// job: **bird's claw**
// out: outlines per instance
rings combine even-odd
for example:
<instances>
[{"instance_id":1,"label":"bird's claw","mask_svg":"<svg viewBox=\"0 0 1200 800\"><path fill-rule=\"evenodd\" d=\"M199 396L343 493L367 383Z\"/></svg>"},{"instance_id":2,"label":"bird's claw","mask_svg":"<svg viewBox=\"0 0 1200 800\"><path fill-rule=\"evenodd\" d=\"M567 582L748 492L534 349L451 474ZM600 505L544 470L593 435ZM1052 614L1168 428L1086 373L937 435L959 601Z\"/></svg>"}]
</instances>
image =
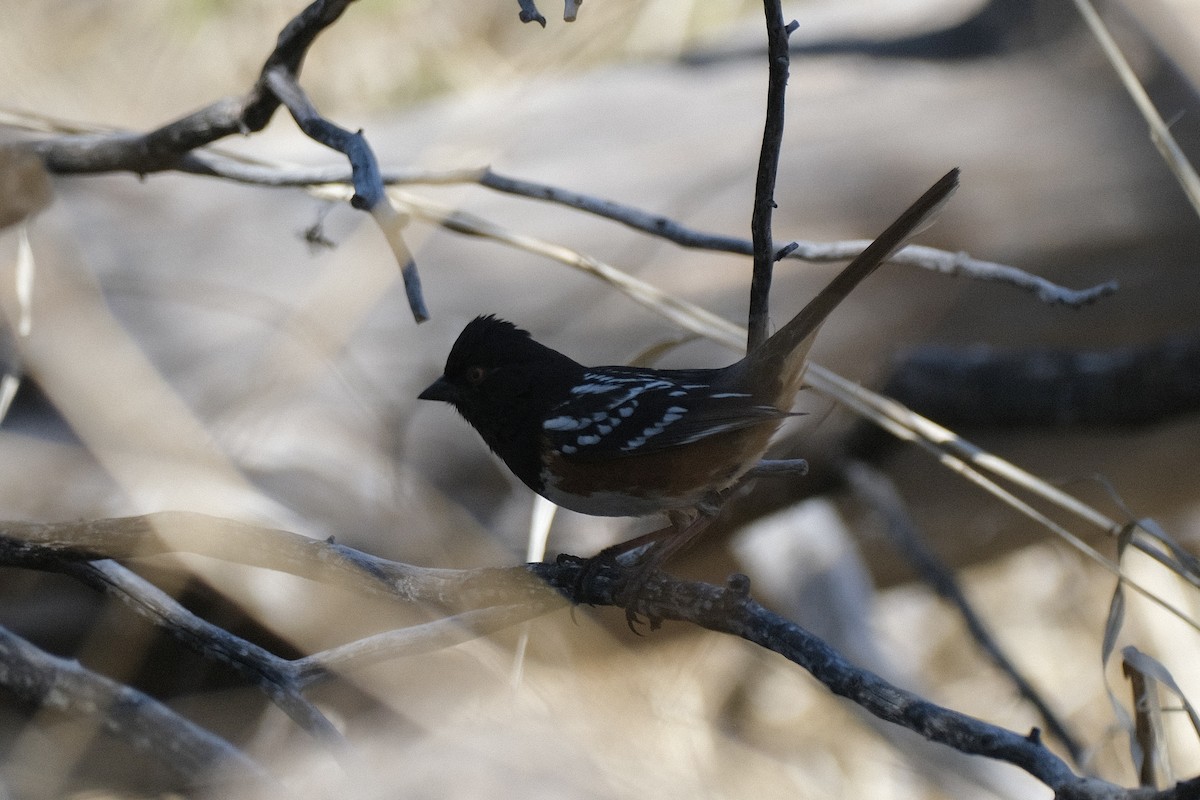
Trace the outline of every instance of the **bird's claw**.
<instances>
[{"instance_id":1,"label":"bird's claw","mask_svg":"<svg viewBox=\"0 0 1200 800\"><path fill-rule=\"evenodd\" d=\"M595 605L594 599L603 594L607 594L615 604L624 608L627 625L636 635L643 635L638 626L648 624L651 631L659 629L663 619L650 612L643 593L649 580L656 571L658 565L656 559L643 557L633 564L624 563L627 553L602 551L596 555L589 558L559 555L558 563L579 566L579 572L570 587L569 597L575 605L584 604ZM602 578L616 582L611 592L602 592L595 583Z\"/></svg>"}]
</instances>

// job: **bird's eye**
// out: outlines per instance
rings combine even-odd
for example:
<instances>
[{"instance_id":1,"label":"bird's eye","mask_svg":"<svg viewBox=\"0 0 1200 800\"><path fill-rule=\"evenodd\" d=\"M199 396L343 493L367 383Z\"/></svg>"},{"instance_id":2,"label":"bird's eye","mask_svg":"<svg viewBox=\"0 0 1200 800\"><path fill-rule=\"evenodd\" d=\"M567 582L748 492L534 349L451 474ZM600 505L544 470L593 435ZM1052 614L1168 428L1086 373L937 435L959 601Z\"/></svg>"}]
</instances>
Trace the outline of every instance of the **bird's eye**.
<instances>
[{"instance_id":1,"label":"bird's eye","mask_svg":"<svg viewBox=\"0 0 1200 800\"><path fill-rule=\"evenodd\" d=\"M471 366L466 370L465 377L467 383L473 386L478 386L488 376L488 371L480 366Z\"/></svg>"}]
</instances>

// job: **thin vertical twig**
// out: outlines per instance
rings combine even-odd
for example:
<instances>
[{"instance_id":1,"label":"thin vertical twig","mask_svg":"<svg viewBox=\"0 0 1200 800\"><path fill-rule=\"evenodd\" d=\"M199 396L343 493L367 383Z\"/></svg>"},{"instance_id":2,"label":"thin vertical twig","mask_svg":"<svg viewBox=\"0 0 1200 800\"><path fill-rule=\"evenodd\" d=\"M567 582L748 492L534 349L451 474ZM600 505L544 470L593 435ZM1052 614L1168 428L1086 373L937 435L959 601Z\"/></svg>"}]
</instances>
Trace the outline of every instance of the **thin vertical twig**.
<instances>
[{"instance_id":1,"label":"thin vertical twig","mask_svg":"<svg viewBox=\"0 0 1200 800\"><path fill-rule=\"evenodd\" d=\"M396 210L387 195L376 156L361 130L354 132L344 129L321 116L292 74L277 66L264 72L264 82L291 114L302 131L312 139L346 155L351 166L354 192L349 201L354 208L367 211L380 227L399 265L411 311L418 323L429 320L430 313L425 303L415 261L401 234L406 221Z\"/></svg>"},{"instance_id":2,"label":"thin vertical twig","mask_svg":"<svg viewBox=\"0 0 1200 800\"><path fill-rule=\"evenodd\" d=\"M774 193L784 130L784 107L789 68L788 40L797 23L784 24L780 0L764 0L767 35L769 72L767 105L762 144L758 166L751 224L753 247L753 271L748 319L747 350L752 349L767 338L769 313L769 296L774 263L781 256L775 252L772 234L772 214L776 206Z\"/></svg>"}]
</instances>

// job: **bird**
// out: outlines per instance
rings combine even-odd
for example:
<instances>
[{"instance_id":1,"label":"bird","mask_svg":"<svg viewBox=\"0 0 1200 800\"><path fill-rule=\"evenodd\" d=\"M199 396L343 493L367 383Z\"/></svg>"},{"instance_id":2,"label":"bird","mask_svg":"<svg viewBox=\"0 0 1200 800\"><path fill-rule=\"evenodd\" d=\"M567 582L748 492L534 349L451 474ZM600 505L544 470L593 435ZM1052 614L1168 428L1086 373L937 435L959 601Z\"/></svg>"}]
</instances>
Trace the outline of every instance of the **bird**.
<instances>
[{"instance_id":1,"label":"bird","mask_svg":"<svg viewBox=\"0 0 1200 800\"><path fill-rule=\"evenodd\" d=\"M700 534L717 513L729 491L759 462L781 422L793 414L792 405L802 384L809 349L821 324L846 296L930 220L958 186L958 168L947 173L907 209L788 322L737 361L721 368L655 369L617 365L589 367L533 339L527 331L493 315L479 316L468 323L454 342L441 376L419 394L419 399L449 403L475 429L487 445L527 487L557 505L587 515L629 517L666 513L668 526L601 550L591 561L609 561L641 549L634 591L647 574ZM636 616L626 607L631 627Z\"/></svg>"}]
</instances>

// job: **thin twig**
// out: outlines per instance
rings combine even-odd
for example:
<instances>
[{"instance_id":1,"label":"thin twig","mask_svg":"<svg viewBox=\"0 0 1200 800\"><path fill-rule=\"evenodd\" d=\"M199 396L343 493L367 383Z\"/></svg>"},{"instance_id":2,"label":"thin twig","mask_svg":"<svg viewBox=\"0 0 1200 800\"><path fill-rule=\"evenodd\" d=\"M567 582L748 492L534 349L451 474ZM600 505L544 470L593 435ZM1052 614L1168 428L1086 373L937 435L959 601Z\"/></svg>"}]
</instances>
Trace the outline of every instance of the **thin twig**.
<instances>
[{"instance_id":1,"label":"thin twig","mask_svg":"<svg viewBox=\"0 0 1200 800\"><path fill-rule=\"evenodd\" d=\"M753 251L753 269L750 292L748 320L747 351L753 350L766 339L769 326L769 297L774 264L781 256L774 246L772 230L773 209L777 206L774 197L785 122L785 103L789 64L788 38L793 26L785 25L780 0L763 0L767 34L768 88L763 137L757 169L751 224Z\"/></svg>"},{"instance_id":2,"label":"thin twig","mask_svg":"<svg viewBox=\"0 0 1200 800\"><path fill-rule=\"evenodd\" d=\"M638 231L670 241L683 247L750 256L754 256L754 242L743 238L697 231L664 216L644 211L621 203L535 182L502 175L488 169L483 171L477 181L480 185L493 190L562 205L617 222ZM962 275L983 280L1004 282L1036 294L1042 302L1078 307L1089 304L1116 291L1116 282L1110 282L1079 290L1068 289L1013 267L980 260L962 252L949 252L926 246L908 245L889 258L891 263L915 266L950 275ZM846 262L860 254L871 242L855 240L829 243L798 241L784 258L814 263ZM785 249L773 244L775 252ZM391 176L385 171L385 182Z\"/></svg>"},{"instance_id":3,"label":"thin twig","mask_svg":"<svg viewBox=\"0 0 1200 800\"><path fill-rule=\"evenodd\" d=\"M488 169L469 169L457 171L384 170L384 183L440 184L470 181L494 190L569 207L623 224L633 229L690 248L752 256L755 248L751 240L693 230L671 219L616 202L544 184L500 175ZM890 263L917 267L951 276L962 275L974 279L1004 283L1036 295L1041 302L1080 308L1118 291L1116 280L1079 290L1063 287L1014 267L973 258L969 254L910 244L891 255ZM324 168L279 168L275 172L264 164L249 165L208 158L202 173L259 185L313 187L328 191L349 179L344 170ZM784 259L816 263L833 263L852 260L870 244L870 240L849 240L834 242L816 242L799 240L779 249ZM439 204L422 198L420 202L431 207Z\"/></svg>"},{"instance_id":4,"label":"thin twig","mask_svg":"<svg viewBox=\"0 0 1200 800\"><path fill-rule=\"evenodd\" d=\"M410 308L418 324L431 318L423 296L414 257L404 241L401 232L406 220L398 214L388 198L376 157L361 130L353 133L338 126L320 115L290 72L280 68L273 68L264 73L267 85L287 108L303 132L312 139L344 154L351 165L354 192L349 201L354 208L367 211L378 224L400 266Z\"/></svg>"},{"instance_id":5,"label":"thin twig","mask_svg":"<svg viewBox=\"0 0 1200 800\"><path fill-rule=\"evenodd\" d=\"M356 191L349 201L353 207L362 210L369 210L384 198L385 192L376 158L361 131L353 133L322 117L291 73L277 66L264 73L265 83L288 110L299 127L310 138L345 155L351 166L351 181Z\"/></svg>"},{"instance_id":6,"label":"thin twig","mask_svg":"<svg viewBox=\"0 0 1200 800\"><path fill-rule=\"evenodd\" d=\"M1139 80L1092 4L1089 0L1074 0L1076 7L1112 65L1127 92L1150 128L1150 137L1196 212L1200 215L1200 178L1172 134Z\"/></svg>"},{"instance_id":7,"label":"thin twig","mask_svg":"<svg viewBox=\"0 0 1200 800\"><path fill-rule=\"evenodd\" d=\"M539 11L534 0L517 0L520 8L519 18L522 23L537 22L542 28L546 28L546 19Z\"/></svg>"},{"instance_id":8,"label":"thin twig","mask_svg":"<svg viewBox=\"0 0 1200 800\"><path fill-rule=\"evenodd\" d=\"M410 657L448 648L530 620L549 609L533 609L527 604L502 605L468 611L422 624L376 634L290 662L300 685L308 685L327 678L335 672L343 672L402 657Z\"/></svg>"},{"instance_id":9,"label":"thin twig","mask_svg":"<svg viewBox=\"0 0 1200 800\"><path fill-rule=\"evenodd\" d=\"M300 128L311 138L348 156L355 193L350 204L371 214L384 233L402 271L410 308L418 323L429 318L413 256L398 233L403 222L388 205L377 162L361 131L352 134L320 116L297 83L304 58L318 35L337 20L353 0L315 0L283 28L252 89L242 98L224 99L149 132L83 132L20 144L37 152L51 173L77 174L131 171L141 175L168 170L203 168L204 159L192 156L195 150L227 136L262 131L281 103L287 106Z\"/></svg>"},{"instance_id":10,"label":"thin twig","mask_svg":"<svg viewBox=\"0 0 1200 800\"><path fill-rule=\"evenodd\" d=\"M857 496L865 501L884 518L895 552L907 560L934 591L957 609L972 637L997 667L1008 676L1023 697L1038 710L1050 733L1063 744L1075 764L1081 764L1085 754L1084 749L1047 701L1005 653L969 600L954 573L933 550L905 509L904 504L889 478L865 463L855 462L845 466L844 475Z\"/></svg>"}]
</instances>

